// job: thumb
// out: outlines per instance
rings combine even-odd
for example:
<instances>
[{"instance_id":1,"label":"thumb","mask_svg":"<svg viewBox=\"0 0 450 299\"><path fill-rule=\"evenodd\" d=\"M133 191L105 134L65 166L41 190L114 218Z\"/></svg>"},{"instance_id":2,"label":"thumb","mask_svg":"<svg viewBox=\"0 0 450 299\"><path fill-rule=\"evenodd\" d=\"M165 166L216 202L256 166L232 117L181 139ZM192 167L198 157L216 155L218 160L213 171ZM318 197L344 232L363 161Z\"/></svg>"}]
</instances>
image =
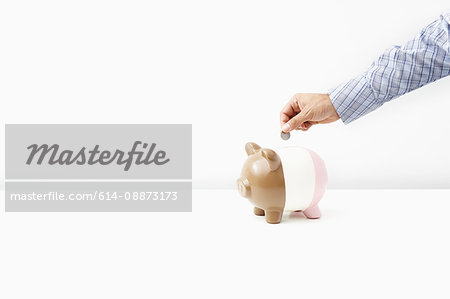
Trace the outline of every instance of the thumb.
<instances>
[{"instance_id":1,"label":"thumb","mask_svg":"<svg viewBox=\"0 0 450 299\"><path fill-rule=\"evenodd\" d=\"M303 111L298 114L294 117L290 119L287 123L283 125L282 130L284 132L289 132L297 128L302 124L310 120L309 115L304 109Z\"/></svg>"}]
</instances>

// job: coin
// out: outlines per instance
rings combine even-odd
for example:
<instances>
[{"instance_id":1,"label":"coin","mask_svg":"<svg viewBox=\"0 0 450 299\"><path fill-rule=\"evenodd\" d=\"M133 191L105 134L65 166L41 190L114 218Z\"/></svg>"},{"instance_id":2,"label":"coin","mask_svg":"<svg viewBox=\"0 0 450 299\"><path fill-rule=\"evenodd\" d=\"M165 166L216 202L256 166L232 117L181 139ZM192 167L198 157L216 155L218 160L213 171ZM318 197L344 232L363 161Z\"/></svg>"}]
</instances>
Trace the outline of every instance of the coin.
<instances>
[{"instance_id":1,"label":"coin","mask_svg":"<svg viewBox=\"0 0 450 299\"><path fill-rule=\"evenodd\" d=\"M288 140L290 137L290 133L288 132L286 133L282 131L280 135L283 140Z\"/></svg>"}]
</instances>

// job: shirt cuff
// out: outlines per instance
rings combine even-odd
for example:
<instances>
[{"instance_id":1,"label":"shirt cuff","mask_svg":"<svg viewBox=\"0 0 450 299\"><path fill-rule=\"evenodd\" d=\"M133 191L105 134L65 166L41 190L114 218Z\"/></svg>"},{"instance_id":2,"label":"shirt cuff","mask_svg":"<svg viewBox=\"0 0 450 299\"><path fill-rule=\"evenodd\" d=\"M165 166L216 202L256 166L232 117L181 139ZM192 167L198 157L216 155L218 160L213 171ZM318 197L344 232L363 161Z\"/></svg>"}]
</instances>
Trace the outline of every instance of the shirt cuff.
<instances>
[{"instance_id":1,"label":"shirt cuff","mask_svg":"<svg viewBox=\"0 0 450 299\"><path fill-rule=\"evenodd\" d=\"M372 89L365 78L365 74L363 74L329 91L329 96L334 107L344 124L347 124L372 111L380 107L384 103L379 103L373 93Z\"/></svg>"}]
</instances>

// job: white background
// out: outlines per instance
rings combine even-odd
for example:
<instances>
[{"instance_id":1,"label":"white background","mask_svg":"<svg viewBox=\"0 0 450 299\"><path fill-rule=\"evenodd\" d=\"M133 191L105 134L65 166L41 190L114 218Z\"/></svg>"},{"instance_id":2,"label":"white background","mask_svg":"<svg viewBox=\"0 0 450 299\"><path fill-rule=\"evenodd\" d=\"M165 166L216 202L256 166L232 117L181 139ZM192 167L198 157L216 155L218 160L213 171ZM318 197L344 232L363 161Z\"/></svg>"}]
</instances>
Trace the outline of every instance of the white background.
<instances>
[{"instance_id":1,"label":"white background","mask_svg":"<svg viewBox=\"0 0 450 299\"><path fill-rule=\"evenodd\" d=\"M450 244L448 236L450 200L450 190L360 190L354 191L330 190L321 203L323 218L309 221L299 213L286 214L281 224L267 225L263 218L252 215L252 209L247 200L239 197L234 190L194 190L193 213L0 213L0 297L6 299L53 298L57 299L104 298L194 298L269 298L378 299L419 298L448 299L450 295L448 284L450 280ZM424 197L429 205L423 209Z\"/></svg>"},{"instance_id":2,"label":"white background","mask_svg":"<svg viewBox=\"0 0 450 299\"><path fill-rule=\"evenodd\" d=\"M386 47L403 43L449 8L448 1L241 1L2 1L0 7L0 119L2 123L193 123L194 185L197 189L218 189L207 191L194 190L193 213L0 213L0 298L210 298L294 297L315 298L449 298L449 290L448 191L350 191L330 190L321 203L324 218L310 222L299 215L286 215L281 225L266 225L263 219L252 215L250 205L234 191L224 191L217 188L232 188L245 158L244 143L252 140L263 146L302 145L313 149L323 157L328 167L331 188L450 188L449 108L450 78L446 78L403 97L348 126L339 122L293 135L288 143L279 139L279 110L295 92L323 92L363 71Z\"/></svg>"},{"instance_id":3,"label":"white background","mask_svg":"<svg viewBox=\"0 0 450 299\"><path fill-rule=\"evenodd\" d=\"M193 176L195 188L232 188L245 158L244 145L249 140L269 148L284 144L305 146L318 152L326 162L329 171L330 188L450 188L450 145L448 141L450 100L450 78L446 78L387 104L375 112L346 127L340 122L328 126L313 128L307 133L298 132L286 143L279 138L279 110L295 92L324 92L365 70L376 57L391 45L404 43L449 8L448 1L239 1L3 1L0 10L0 97L2 105L0 120L4 123L192 123L194 132L193 147Z\"/></svg>"}]
</instances>

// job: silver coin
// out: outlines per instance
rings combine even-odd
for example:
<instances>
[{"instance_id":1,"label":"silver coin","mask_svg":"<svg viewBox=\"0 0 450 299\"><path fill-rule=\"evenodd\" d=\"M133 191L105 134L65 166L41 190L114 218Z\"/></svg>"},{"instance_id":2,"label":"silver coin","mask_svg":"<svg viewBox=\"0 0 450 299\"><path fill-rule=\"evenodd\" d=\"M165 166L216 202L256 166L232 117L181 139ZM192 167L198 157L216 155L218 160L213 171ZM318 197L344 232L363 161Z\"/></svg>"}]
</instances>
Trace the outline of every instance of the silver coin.
<instances>
[{"instance_id":1,"label":"silver coin","mask_svg":"<svg viewBox=\"0 0 450 299\"><path fill-rule=\"evenodd\" d=\"M282 131L280 135L283 140L288 140L290 137L290 133L288 132L286 133Z\"/></svg>"}]
</instances>

